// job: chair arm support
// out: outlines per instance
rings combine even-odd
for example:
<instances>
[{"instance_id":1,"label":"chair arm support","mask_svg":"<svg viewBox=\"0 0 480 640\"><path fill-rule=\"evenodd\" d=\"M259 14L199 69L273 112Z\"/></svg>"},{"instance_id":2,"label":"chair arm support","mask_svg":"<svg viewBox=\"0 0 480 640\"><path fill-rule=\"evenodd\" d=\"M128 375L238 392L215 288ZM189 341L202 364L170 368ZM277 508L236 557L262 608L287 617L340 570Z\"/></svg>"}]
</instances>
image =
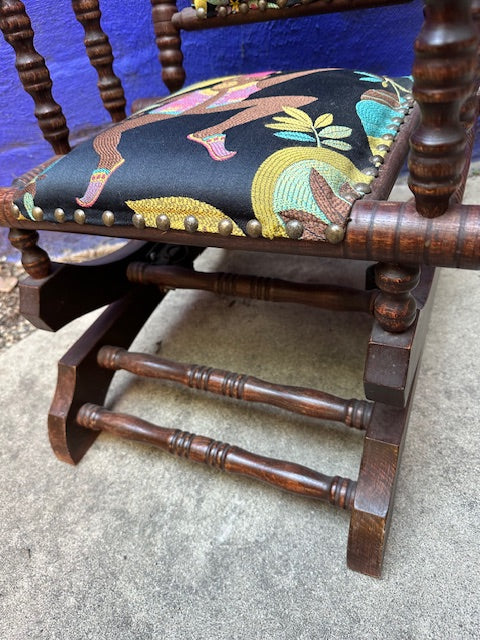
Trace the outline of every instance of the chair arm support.
<instances>
[{"instance_id":1,"label":"chair arm support","mask_svg":"<svg viewBox=\"0 0 480 640\"><path fill-rule=\"evenodd\" d=\"M413 200L405 203L365 201L359 201L354 206L344 243L343 257L407 264L423 264L438 267L452 267L468 269L480 269L480 205L463 205L459 204L452 206L440 217L430 219L418 215Z\"/></svg>"},{"instance_id":2,"label":"chair arm support","mask_svg":"<svg viewBox=\"0 0 480 640\"><path fill-rule=\"evenodd\" d=\"M411 152L409 160L410 177L409 184L415 196L418 212L425 217L432 218L442 215L448 208L450 199L460 185L466 157L467 140L466 123L462 121L462 107L476 91L478 36L472 14L472 0L424 0L425 12L425 22L415 44L415 60L413 68L413 94L420 107L422 121L411 137Z\"/></svg>"}]
</instances>

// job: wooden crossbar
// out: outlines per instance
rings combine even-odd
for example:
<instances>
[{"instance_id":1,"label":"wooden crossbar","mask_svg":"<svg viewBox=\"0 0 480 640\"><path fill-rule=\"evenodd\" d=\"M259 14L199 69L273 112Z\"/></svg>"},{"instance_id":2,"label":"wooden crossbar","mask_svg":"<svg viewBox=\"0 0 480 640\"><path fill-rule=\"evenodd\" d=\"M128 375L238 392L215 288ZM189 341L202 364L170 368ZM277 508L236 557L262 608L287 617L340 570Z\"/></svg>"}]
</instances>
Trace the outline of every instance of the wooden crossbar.
<instances>
[{"instance_id":1,"label":"wooden crossbar","mask_svg":"<svg viewBox=\"0 0 480 640\"><path fill-rule=\"evenodd\" d=\"M261 456L222 442L180 430L161 427L127 414L112 412L100 406L92 404L83 404L77 415L77 422L85 428L95 431L106 431L126 439L152 445L168 453L216 468L229 473L249 477L295 494L328 502L333 505L348 510L352 508L355 496L356 482L339 476L328 476L298 464Z\"/></svg>"},{"instance_id":2,"label":"wooden crossbar","mask_svg":"<svg viewBox=\"0 0 480 640\"><path fill-rule=\"evenodd\" d=\"M367 428L372 415L373 403L355 399L348 400L326 393L312 389L271 383L255 377L193 364L186 364L142 353L134 353L118 347L104 346L98 351L97 362L101 367L112 370L125 370L140 376L173 381L189 387L245 401L272 405L292 412L316 418L341 422L350 427L363 430Z\"/></svg>"},{"instance_id":3,"label":"wooden crossbar","mask_svg":"<svg viewBox=\"0 0 480 640\"><path fill-rule=\"evenodd\" d=\"M361 311L372 314L375 299L379 291L366 291L339 286L292 282L278 279L219 272L207 273L181 267L152 265L144 262L132 262L127 268L127 278L132 282L139 284L153 284L165 289L183 288L209 291L217 294L235 296L274 302L287 302L303 304L338 311Z\"/></svg>"}]
</instances>

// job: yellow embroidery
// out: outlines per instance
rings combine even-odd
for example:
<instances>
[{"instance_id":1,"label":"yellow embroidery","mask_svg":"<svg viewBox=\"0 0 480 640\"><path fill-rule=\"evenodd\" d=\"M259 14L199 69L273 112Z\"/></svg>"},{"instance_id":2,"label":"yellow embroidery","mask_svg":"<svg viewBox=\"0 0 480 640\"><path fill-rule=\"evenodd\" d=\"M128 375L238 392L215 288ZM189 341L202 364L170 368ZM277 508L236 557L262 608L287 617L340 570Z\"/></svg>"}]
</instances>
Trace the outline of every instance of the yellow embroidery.
<instances>
[{"instance_id":1,"label":"yellow embroidery","mask_svg":"<svg viewBox=\"0 0 480 640\"><path fill-rule=\"evenodd\" d=\"M311 161L313 166L315 162L325 163L345 175L345 181L352 183L370 183L373 178L358 170L348 158L334 151L319 147L289 147L276 152L267 158L258 169L253 181L251 194L253 210L257 219L262 223L262 236L269 238L281 236L286 237L283 221L276 214L274 210L274 194L277 182L283 172L293 165L305 161ZM323 170L322 174L328 180L328 171Z\"/></svg>"},{"instance_id":2,"label":"yellow embroidery","mask_svg":"<svg viewBox=\"0 0 480 640\"><path fill-rule=\"evenodd\" d=\"M221 220L228 219L232 221L233 226L232 235L239 236L245 235L238 225L220 210L209 204L189 197L173 196L171 197L165 197L136 200L129 200L125 203L136 213L141 214L144 218L147 227L156 227L156 219L159 214L166 214L170 219L171 229L178 230L184 230L184 221L186 216L190 215L194 215L199 222L198 231L203 232L218 233L218 224Z\"/></svg>"},{"instance_id":3,"label":"yellow embroidery","mask_svg":"<svg viewBox=\"0 0 480 640\"><path fill-rule=\"evenodd\" d=\"M367 136L370 148L373 155L379 155L385 158L387 152L384 150L378 150L377 147L379 145L385 145L391 148L392 142L391 140L384 140L383 138L379 137Z\"/></svg>"}]
</instances>

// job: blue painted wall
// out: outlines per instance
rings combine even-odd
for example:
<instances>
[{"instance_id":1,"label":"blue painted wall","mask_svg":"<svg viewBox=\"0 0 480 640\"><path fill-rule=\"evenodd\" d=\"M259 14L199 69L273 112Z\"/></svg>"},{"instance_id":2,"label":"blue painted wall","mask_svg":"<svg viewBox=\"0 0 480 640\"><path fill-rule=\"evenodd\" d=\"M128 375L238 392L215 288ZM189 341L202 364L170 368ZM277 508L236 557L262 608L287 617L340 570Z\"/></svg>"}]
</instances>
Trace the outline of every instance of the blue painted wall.
<instances>
[{"instance_id":1,"label":"blue painted wall","mask_svg":"<svg viewBox=\"0 0 480 640\"><path fill-rule=\"evenodd\" d=\"M422 18L421 1L415 0L409 4L372 10L355 11L289 21L279 21L235 28L183 34L183 45L188 82L194 82L211 76L263 69L278 69L293 70L310 67L343 66L395 75L407 74L411 67L413 38L420 28ZM73 19L68 34L64 33L65 14L70 12L69 2L54 0L24 0L36 33L35 45L46 60L54 81L53 96L63 105L71 132L77 136L87 125L94 126L109 120L95 89L96 75L84 53L82 27ZM157 52L154 44L149 0L102 0L104 30L109 34L116 59L115 70L122 80L130 103L134 98L166 94L166 89L161 80ZM38 128L32 122L32 100L22 89L13 67L14 61L13 51L2 39L0 43L0 83L3 99L0 103L0 122L7 123L0 129L0 184L7 185L18 175L52 155L49 145L44 143Z\"/></svg>"}]
</instances>

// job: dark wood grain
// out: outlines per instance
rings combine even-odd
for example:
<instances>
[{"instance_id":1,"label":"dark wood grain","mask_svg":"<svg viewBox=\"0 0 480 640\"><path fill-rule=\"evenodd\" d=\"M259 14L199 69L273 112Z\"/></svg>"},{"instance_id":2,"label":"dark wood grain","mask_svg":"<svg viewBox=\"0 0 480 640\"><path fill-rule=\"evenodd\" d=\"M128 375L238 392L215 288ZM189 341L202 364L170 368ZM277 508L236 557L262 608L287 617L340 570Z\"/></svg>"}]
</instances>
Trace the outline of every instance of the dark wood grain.
<instances>
[{"instance_id":1,"label":"dark wood grain","mask_svg":"<svg viewBox=\"0 0 480 640\"><path fill-rule=\"evenodd\" d=\"M89 403L82 406L78 413L77 420L82 427L96 431L103 430L123 438L149 444L171 454L213 467L231 474L246 476L295 494L324 501L344 509L350 509L355 495L355 482L347 478L327 476L298 464L261 456L222 442L176 429L169 429L161 427L127 414L111 412L100 406Z\"/></svg>"},{"instance_id":2,"label":"dark wood grain","mask_svg":"<svg viewBox=\"0 0 480 640\"><path fill-rule=\"evenodd\" d=\"M113 370L125 370L140 376L173 381L192 388L249 402L269 404L299 414L321 419L341 422L352 428L365 429L369 422L372 410L371 403L354 399L347 400L336 396L312 389L276 384L251 376L194 364L186 364L147 354L131 352L109 345L100 349L97 360L100 366Z\"/></svg>"},{"instance_id":3,"label":"dark wood grain","mask_svg":"<svg viewBox=\"0 0 480 640\"><path fill-rule=\"evenodd\" d=\"M58 363L58 378L53 401L48 416L49 436L52 448L59 459L72 464L78 463L96 438L96 433L80 427L76 420L78 410L82 404L89 401L100 404L104 402L114 371L99 367L97 363L97 355L102 346L112 343L127 349L164 295L158 289L151 287L135 287L128 290L126 295L112 303L72 346ZM198 253L197 249L177 252L176 247L164 246L151 249L151 258L160 261L169 261L190 266Z\"/></svg>"},{"instance_id":4,"label":"dark wood grain","mask_svg":"<svg viewBox=\"0 0 480 640\"><path fill-rule=\"evenodd\" d=\"M15 248L21 252L21 261L26 273L30 275L33 279L41 279L47 277L51 270L51 263L47 252L40 248L37 244L39 239L39 235L36 231L11 228L8 237L10 242Z\"/></svg>"},{"instance_id":5,"label":"dark wood grain","mask_svg":"<svg viewBox=\"0 0 480 640\"><path fill-rule=\"evenodd\" d=\"M470 133L476 122L478 115L478 89L480 85L480 4L479 0L471 0L471 12L478 38L477 45L477 56L476 73L469 96L462 106L461 115L461 119L466 127L468 133ZM469 153L466 157L470 157Z\"/></svg>"},{"instance_id":6,"label":"dark wood grain","mask_svg":"<svg viewBox=\"0 0 480 640\"><path fill-rule=\"evenodd\" d=\"M52 82L44 59L36 50L33 43L34 33L23 3L19 0L3 0L0 4L0 26L6 41L15 49L16 59L15 65L23 86L33 99L35 106L35 114L44 137L51 145L56 154L66 154L70 149L68 138L69 133L61 107L53 98L51 90Z\"/></svg>"},{"instance_id":7,"label":"dark wood grain","mask_svg":"<svg viewBox=\"0 0 480 640\"><path fill-rule=\"evenodd\" d=\"M470 169L474 146L476 138L476 124L479 114L480 104L478 95L476 93L466 106L470 112L462 113L462 117L469 120L465 122L466 132L466 148L465 161L459 186L451 198L450 203L450 207L462 203L466 186L470 175ZM480 11L479 14L479 25L476 29L480 31Z\"/></svg>"},{"instance_id":8,"label":"dark wood grain","mask_svg":"<svg viewBox=\"0 0 480 640\"><path fill-rule=\"evenodd\" d=\"M190 31L208 28L214 28L280 19L294 18L334 12L347 11L354 9L368 8L398 4L405 4L413 0L319 0L311 2L306 2L292 7L280 9L252 10L247 13L240 12L223 17L215 16L205 19L199 19L194 9L186 8L173 16L172 21L177 28Z\"/></svg>"},{"instance_id":9,"label":"dark wood grain","mask_svg":"<svg viewBox=\"0 0 480 640\"><path fill-rule=\"evenodd\" d=\"M291 302L340 311L361 311L373 314L373 308L378 292L373 290L368 292L351 288L327 285L293 282L278 279L243 275L234 273L209 273L190 270L178 267L149 265L141 262L132 262L128 267L127 276L132 282L140 284L153 284L165 289L185 288L208 291L221 295L235 296L274 302Z\"/></svg>"},{"instance_id":10,"label":"dark wood grain","mask_svg":"<svg viewBox=\"0 0 480 640\"><path fill-rule=\"evenodd\" d=\"M375 281L380 291L374 302L374 314L377 321L384 330L393 333L401 333L407 330L413 323L416 317L416 301L411 291L418 285L421 270L415 266L410 267L388 263L377 263L375 270Z\"/></svg>"},{"instance_id":11,"label":"dark wood grain","mask_svg":"<svg viewBox=\"0 0 480 640\"><path fill-rule=\"evenodd\" d=\"M146 257L153 244L139 241L131 241L127 246L108 256L78 264L60 263L53 263L49 274L41 279L27 278L20 283L20 312L35 326L44 330L55 331L88 312L110 303L126 294L133 287L126 277L126 270L130 260Z\"/></svg>"},{"instance_id":12,"label":"dark wood grain","mask_svg":"<svg viewBox=\"0 0 480 640\"><path fill-rule=\"evenodd\" d=\"M57 384L48 417L48 427L50 443L55 454L60 460L76 465L96 439L97 433L79 426L76 420L78 409L87 401L103 403L114 372L96 366L96 355L103 345L113 342L127 348L133 340L161 299L161 293L149 290L132 290L125 297L111 304L59 361Z\"/></svg>"},{"instance_id":13,"label":"dark wood grain","mask_svg":"<svg viewBox=\"0 0 480 640\"><path fill-rule=\"evenodd\" d=\"M369 340L364 372L364 391L367 398L401 408L405 407L412 390L414 375L417 369L421 358L426 337L439 273L430 267L423 267L419 284L413 292L416 300L417 314L414 322L404 333L391 333L383 329L378 322L374 323Z\"/></svg>"},{"instance_id":14,"label":"dark wood grain","mask_svg":"<svg viewBox=\"0 0 480 640\"><path fill-rule=\"evenodd\" d=\"M462 108L474 89L477 72L478 35L472 18L471 0L425 0L425 22L415 45L415 60L413 68L414 85L413 93L421 111L421 123L411 138L411 152L409 160L410 179L409 184L415 196L418 212L425 217L431 218L441 215L447 210L451 196L459 186L466 157L466 132L461 116Z\"/></svg>"},{"instance_id":15,"label":"dark wood grain","mask_svg":"<svg viewBox=\"0 0 480 640\"><path fill-rule=\"evenodd\" d=\"M406 408L400 409L379 403L375 405L371 421L365 436L364 446L357 484L357 488L351 515L347 551L347 565L352 569L376 577L381 577L383 560L393 511L394 495L413 397L415 382Z\"/></svg>"},{"instance_id":16,"label":"dark wood grain","mask_svg":"<svg viewBox=\"0 0 480 640\"><path fill-rule=\"evenodd\" d=\"M201 251L197 248L172 246L164 244L158 245L131 240L126 246L106 256L79 264L53 263L50 275L40 280L26 279L20 283L20 312L35 326L45 330L56 331L73 320L93 310L110 303L126 295L133 287L126 274L129 263L133 260L154 258L159 263L168 261L183 264L191 264Z\"/></svg>"},{"instance_id":17,"label":"dark wood grain","mask_svg":"<svg viewBox=\"0 0 480 640\"><path fill-rule=\"evenodd\" d=\"M184 84L186 75L183 66L183 55L181 51L181 40L179 31L172 19L177 12L176 0L151 0L153 22L156 41L159 52L159 59L162 66L162 78L165 84L171 92L179 90Z\"/></svg>"},{"instance_id":18,"label":"dark wood grain","mask_svg":"<svg viewBox=\"0 0 480 640\"><path fill-rule=\"evenodd\" d=\"M83 27L85 32L84 44L91 63L98 75L98 86L102 101L114 122L119 122L126 117L125 107L126 101L121 81L115 74L113 70L113 53L108 37L103 30L100 23L101 15L98 0L72 0L72 4L76 17Z\"/></svg>"},{"instance_id":19,"label":"dark wood grain","mask_svg":"<svg viewBox=\"0 0 480 640\"><path fill-rule=\"evenodd\" d=\"M476 269L480 268L480 205L451 205L447 213L434 219L429 219L417 214L414 202L383 202L368 200L359 200L353 206L344 241L337 245L321 242L303 240L227 237L211 233L176 231L164 232L154 228L136 229L133 225L121 227L88 226L85 230L72 221L61 224L61 231L76 233L90 232L100 235L203 247L210 246L230 249L334 258L341 258L379 262L437 266ZM60 226L56 223L17 220L13 217L8 203L11 191L7 190L4 199L0 192L0 223L6 226L16 226L23 229L44 229L58 232Z\"/></svg>"}]
</instances>

